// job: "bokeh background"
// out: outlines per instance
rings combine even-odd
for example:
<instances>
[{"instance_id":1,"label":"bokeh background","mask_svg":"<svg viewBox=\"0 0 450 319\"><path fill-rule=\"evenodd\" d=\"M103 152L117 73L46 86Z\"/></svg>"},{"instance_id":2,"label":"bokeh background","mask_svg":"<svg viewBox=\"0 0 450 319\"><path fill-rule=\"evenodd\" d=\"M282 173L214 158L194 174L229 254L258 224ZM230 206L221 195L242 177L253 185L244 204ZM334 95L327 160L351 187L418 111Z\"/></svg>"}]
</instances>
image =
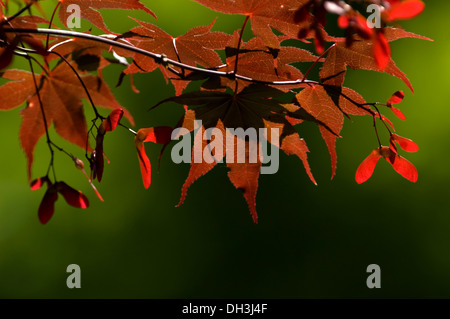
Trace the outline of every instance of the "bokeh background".
<instances>
[{"instance_id":1,"label":"bokeh background","mask_svg":"<svg viewBox=\"0 0 450 319\"><path fill-rule=\"evenodd\" d=\"M433 38L435 43L409 38L392 43L393 57L415 86L414 96L401 81L388 75L365 71L348 71L346 85L357 90L369 101L384 101L395 91L401 89L407 93L401 107L409 120L394 120L399 134L411 138L420 145L419 153L404 155L418 167L420 176L417 184L408 183L384 161L380 162L371 181L359 186L354 180L355 169L377 144L369 118L355 118L353 122L347 121L337 146L338 156L337 176L331 181L329 155L317 128L311 124L300 127L311 151L308 159L320 186L311 185L298 158L281 155L279 172L275 175L260 176L257 203L259 225L253 224L243 196L227 179L225 166L218 167L195 183L190 189L185 204L176 209L181 187L190 169L187 164L175 165L166 152L160 170L156 168L159 146L147 145L153 165L152 187L147 191L143 188L132 136L119 129L106 139L104 146L112 163L106 167L103 181L98 187L105 199L104 203L99 202L83 176L66 157L58 153L56 165L59 178L84 191L90 197L91 207L84 211L69 207L61 198L57 203L55 216L43 227L37 219L37 208L45 191L31 192L27 183L25 157L19 145L20 108L0 113L0 297L9 298L450 298L450 154L449 59L450 1L428 1L426 10L419 18L401 23L407 30ZM173 104L152 112L145 111L149 107L174 93L158 71L150 74L136 76L136 85L141 91L140 95L131 92L128 80L115 91L117 99L135 115L138 127L157 125L174 125L182 110ZM217 16L215 29L231 33L242 25L243 17L215 13L190 0L142 0L158 17L157 25L173 35L180 35L196 25L207 25ZM123 32L136 25L128 16L155 23L153 18L138 12L103 10L106 22L115 32ZM369 290L366 285L366 267L373 263L381 266L381 289ZM73 263L80 265L82 289L66 288L66 267ZM36 177L45 173L49 155L44 142L37 149L34 173ZM104 72L107 82L114 86L122 67L110 66ZM57 1L42 1L43 9L49 14ZM83 151L67 146L81 158ZM89 23L83 20L83 29L89 29Z\"/></svg>"}]
</instances>

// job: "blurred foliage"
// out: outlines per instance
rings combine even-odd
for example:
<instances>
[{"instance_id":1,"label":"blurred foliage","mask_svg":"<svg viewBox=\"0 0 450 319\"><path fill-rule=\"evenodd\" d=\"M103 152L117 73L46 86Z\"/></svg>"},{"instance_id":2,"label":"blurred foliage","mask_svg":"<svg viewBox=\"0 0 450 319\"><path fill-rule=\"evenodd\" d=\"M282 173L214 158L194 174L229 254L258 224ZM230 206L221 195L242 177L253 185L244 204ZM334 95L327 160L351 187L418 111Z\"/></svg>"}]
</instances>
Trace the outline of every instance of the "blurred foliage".
<instances>
[{"instance_id":1,"label":"blurred foliage","mask_svg":"<svg viewBox=\"0 0 450 319\"><path fill-rule=\"evenodd\" d=\"M407 30L433 38L435 43L410 39L400 40L392 44L394 58L413 83L416 93L412 95L401 81L385 74L361 71L349 72L345 84L358 91L369 101L384 101L399 88L408 93L400 106L408 118L406 122L395 121L399 134L414 139L421 148L417 154L406 154L419 170L419 183L411 184L395 173L387 163L381 163L370 181L358 187L354 179L355 169L377 144L370 119L354 118L354 122L347 121L338 144L338 169L336 178L330 182L329 155L317 129L311 125L300 126L300 134L305 137L310 149L310 163L320 186L311 185L298 158L282 156L278 174L261 176L257 200L259 225L253 224L243 197L228 181L225 166L219 166L193 185L183 206L176 208L181 188L190 167L186 164L176 165L170 161L170 152L165 153L160 170L156 168L160 146L150 144L148 150L154 168L152 186L148 191L143 188L132 137L124 130L117 130L105 139L105 149L111 162L99 187L106 202L100 203L81 174L66 157L57 154L57 177L86 192L91 200L91 207L85 211L70 208L60 198L53 219L43 227L37 220L37 209L44 192L30 192L26 178L25 157L20 148L17 135L20 123L19 109L0 113L1 155L0 164L0 298L337 298L450 297L450 198L448 157L450 109L447 104L450 64L446 53L449 49L450 1L427 1L426 12L414 20L402 23ZM127 80L115 92L118 99L137 118L137 126L174 125L182 109L171 105L148 113L148 107L174 93L158 71L151 74L135 76L141 94L132 93ZM158 17L157 25L173 35L180 35L198 24L207 25L217 16L215 29L231 33L242 25L243 17L215 13L190 0L142 0ZM106 22L115 32L122 32L136 25L128 16L155 23L154 19L142 13L103 10ZM382 289L371 290L366 287L366 267L374 262L382 268ZM71 290L66 287L66 267L73 263L81 266L82 288ZM39 143L34 175L44 174L49 155L45 143ZM103 73L108 82L114 86L121 68L113 65ZM56 1L44 1L43 6L49 16ZM90 29L87 21L83 21L84 30ZM14 65L20 66L24 63L17 60ZM83 150L76 150L81 158Z\"/></svg>"}]
</instances>

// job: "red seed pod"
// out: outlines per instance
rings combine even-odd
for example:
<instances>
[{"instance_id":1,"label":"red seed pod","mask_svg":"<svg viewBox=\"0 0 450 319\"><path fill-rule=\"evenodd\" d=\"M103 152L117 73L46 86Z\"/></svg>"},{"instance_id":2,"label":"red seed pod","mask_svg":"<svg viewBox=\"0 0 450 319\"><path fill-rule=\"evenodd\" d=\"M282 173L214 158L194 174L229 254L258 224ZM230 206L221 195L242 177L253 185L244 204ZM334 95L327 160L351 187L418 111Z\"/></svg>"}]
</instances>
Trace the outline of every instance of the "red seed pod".
<instances>
[{"instance_id":1,"label":"red seed pod","mask_svg":"<svg viewBox=\"0 0 450 319\"><path fill-rule=\"evenodd\" d=\"M114 130L118 125L124 113L123 109L118 108L118 109L113 110L106 119L102 122L102 126L104 126L104 133L106 133Z\"/></svg>"},{"instance_id":2,"label":"red seed pod","mask_svg":"<svg viewBox=\"0 0 450 319\"><path fill-rule=\"evenodd\" d=\"M391 139L398 143L402 149L408 152L417 152L419 149L418 145L410 139L402 137L396 134L392 134Z\"/></svg>"},{"instance_id":3,"label":"red seed pod","mask_svg":"<svg viewBox=\"0 0 450 319\"><path fill-rule=\"evenodd\" d=\"M397 91L388 99L387 103L388 107L390 107L394 104L397 104L403 101L405 95L403 91Z\"/></svg>"},{"instance_id":4,"label":"red seed pod","mask_svg":"<svg viewBox=\"0 0 450 319\"><path fill-rule=\"evenodd\" d=\"M68 204L74 207L85 209L85 208L89 207L89 202L86 196L80 191L74 189L68 185L64 182L59 182L55 184L58 192L62 195Z\"/></svg>"},{"instance_id":5,"label":"red seed pod","mask_svg":"<svg viewBox=\"0 0 450 319\"><path fill-rule=\"evenodd\" d=\"M135 139L135 143L138 155L140 166L141 174L143 179L144 187L149 188L151 181L151 164L149 159L145 152L144 142L150 142L167 145L171 140L171 136L173 128L166 126L158 126L160 127L145 128L138 131Z\"/></svg>"},{"instance_id":6,"label":"red seed pod","mask_svg":"<svg viewBox=\"0 0 450 319\"><path fill-rule=\"evenodd\" d=\"M50 220L54 213L54 205L58 198L58 194L55 185L51 185L47 190L39 207L38 212L38 217L41 223L45 224Z\"/></svg>"},{"instance_id":7,"label":"red seed pod","mask_svg":"<svg viewBox=\"0 0 450 319\"><path fill-rule=\"evenodd\" d=\"M378 161L382 157L384 157L388 163L392 165L395 171L405 178L412 182L417 182L418 178L418 173L414 165L404 158L392 151L389 147L383 146L383 147L375 149L360 165L357 170L355 177L356 182L359 184L363 183L369 179L372 175Z\"/></svg>"},{"instance_id":8,"label":"red seed pod","mask_svg":"<svg viewBox=\"0 0 450 319\"><path fill-rule=\"evenodd\" d=\"M355 178L356 182L359 184L363 183L369 179L372 176L377 163L382 156L380 153L380 149L375 149L359 166L356 173Z\"/></svg>"},{"instance_id":9,"label":"red seed pod","mask_svg":"<svg viewBox=\"0 0 450 319\"><path fill-rule=\"evenodd\" d=\"M30 187L32 191L37 190L41 188L44 184L45 183L49 183L48 177L46 176L35 179L31 182Z\"/></svg>"}]
</instances>

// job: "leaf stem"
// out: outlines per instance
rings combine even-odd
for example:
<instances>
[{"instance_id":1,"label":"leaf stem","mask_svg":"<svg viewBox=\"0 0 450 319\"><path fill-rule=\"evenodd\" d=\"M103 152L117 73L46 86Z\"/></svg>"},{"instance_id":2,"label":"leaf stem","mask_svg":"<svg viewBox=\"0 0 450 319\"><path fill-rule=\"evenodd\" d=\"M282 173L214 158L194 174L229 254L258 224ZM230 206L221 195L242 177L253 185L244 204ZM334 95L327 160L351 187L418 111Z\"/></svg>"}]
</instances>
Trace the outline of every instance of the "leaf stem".
<instances>
[{"instance_id":1,"label":"leaf stem","mask_svg":"<svg viewBox=\"0 0 450 319\"><path fill-rule=\"evenodd\" d=\"M315 66L320 60L322 58L334 47L336 46L336 43L335 43L332 45L325 51L319 56L309 69L308 69L303 78L303 81L305 81L309 74Z\"/></svg>"},{"instance_id":2,"label":"leaf stem","mask_svg":"<svg viewBox=\"0 0 450 319\"><path fill-rule=\"evenodd\" d=\"M380 138L377 127L376 121L376 117L374 115L373 117L373 123L375 131L379 146L380 150L382 147L382 146Z\"/></svg>"},{"instance_id":3,"label":"leaf stem","mask_svg":"<svg viewBox=\"0 0 450 319\"><path fill-rule=\"evenodd\" d=\"M61 3L59 0L58 2L54 9L49 23L49 27L47 28L51 29L51 26L55 15L57 10L59 7ZM45 47L46 51L48 50L49 46L49 42L50 34L47 34L46 42L46 46Z\"/></svg>"},{"instance_id":4,"label":"leaf stem","mask_svg":"<svg viewBox=\"0 0 450 319\"><path fill-rule=\"evenodd\" d=\"M247 15L242 26L239 37L236 55L235 61L234 72L233 74L235 75L237 74L240 52L241 47L242 43L243 34L247 23L250 17L251 16ZM235 94L237 93L239 85L239 83L236 78L235 81Z\"/></svg>"},{"instance_id":5,"label":"leaf stem","mask_svg":"<svg viewBox=\"0 0 450 319\"><path fill-rule=\"evenodd\" d=\"M58 151L62 152L68 156L72 159L74 158L74 156L65 150L61 147L57 145L52 141L50 141L51 145L57 149Z\"/></svg>"},{"instance_id":6,"label":"leaf stem","mask_svg":"<svg viewBox=\"0 0 450 319\"><path fill-rule=\"evenodd\" d=\"M238 43L236 55L234 70L234 74L238 74L237 73L239 58L239 54L242 43L243 34L247 23L250 17L247 15L245 19L241 29L239 38Z\"/></svg>"},{"instance_id":7,"label":"leaf stem","mask_svg":"<svg viewBox=\"0 0 450 319\"><path fill-rule=\"evenodd\" d=\"M388 131L391 136L392 134L392 132L388 126L383 118L383 117L381 113L376 105L378 104L376 103L374 103L373 107L375 108L379 115L379 117L382 122Z\"/></svg>"},{"instance_id":8,"label":"leaf stem","mask_svg":"<svg viewBox=\"0 0 450 319\"><path fill-rule=\"evenodd\" d=\"M135 135L137 135L137 132L132 129L129 127L125 125L120 122L119 121L118 125L126 129L130 132Z\"/></svg>"}]
</instances>

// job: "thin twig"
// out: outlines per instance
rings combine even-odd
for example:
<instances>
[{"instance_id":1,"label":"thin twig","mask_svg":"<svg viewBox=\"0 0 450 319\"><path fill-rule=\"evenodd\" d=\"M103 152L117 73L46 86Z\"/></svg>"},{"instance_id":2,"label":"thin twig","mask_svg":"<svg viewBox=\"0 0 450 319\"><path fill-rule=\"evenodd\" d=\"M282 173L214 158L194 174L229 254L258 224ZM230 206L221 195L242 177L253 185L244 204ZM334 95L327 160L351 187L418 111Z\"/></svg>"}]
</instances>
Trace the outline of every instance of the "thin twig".
<instances>
[{"instance_id":1,"label":"thin twig","mask_svg":"<svg viewBox=\"0 0 450 319\"><path fill-rule=\"evenodd\" d=\"M51 18L49 22L49 27L47 28L51 29L51 26L55 15L57 10L59 7L61 3L59 0L53 11ZM46 50L48 50L49 44L49 42L50 34L47 34L46 43L46 47L45 45Z\"/></svg>"},{"instance_id":2,"label":"thin twig","mask_svg":"<svg viewBox=\"0 0 450 319\"><path fill-rule=\"evenodd\" d=\"M303 82L304 81L306 80L308 76L311 71L320 60L322 58L334 47L336 46L336 43L332 44L327 50L320 55L309 69L308 69L303 78Z\"/></svg>"},{"instance_id":3,"label":"thin twig","mask_svg":"<svg viewBox=\"0 0 450 319\"><path fill-rule=\"evenodd\" d=\"M373 123L375 131L379 146L380 150L382 147L382 146L378 131L376 123L376 118L377 117L373 116Z\"/></svg>"},{"instance_id":4,"label":"thin twig","mask_svg":"<svg viewBox=\"0 0 450 319\"><path fill-rule=\"evenodd\" d=\"M234 69L234 73L237 74L238 65L240 48L241 48L243 35L246 25L250 17L247 15L242 26L240 33L237 49L235 63Z\"/></svg>"},{"instance_id":5,"label":"thin twig","mask_svg":"<svg viewBox=\"0 0 450 319\"><path fill-rule=\"evenodd\" d=\"M53 174L56 181L56 174L54 168L54 151L52 146L52 142L48 131L48 124L43 105L41 97L39 88L37 83L35 74L33 66L31 59L28 59L31 73L32 73L33 82L35 87L36 94L38 98L40 108L43 119L43 122L45 129L47 144L49 148L51 155L50 163L48 168L47 175L49 174L50 169L53 169Z\"/></svg>"}]
</instances>

